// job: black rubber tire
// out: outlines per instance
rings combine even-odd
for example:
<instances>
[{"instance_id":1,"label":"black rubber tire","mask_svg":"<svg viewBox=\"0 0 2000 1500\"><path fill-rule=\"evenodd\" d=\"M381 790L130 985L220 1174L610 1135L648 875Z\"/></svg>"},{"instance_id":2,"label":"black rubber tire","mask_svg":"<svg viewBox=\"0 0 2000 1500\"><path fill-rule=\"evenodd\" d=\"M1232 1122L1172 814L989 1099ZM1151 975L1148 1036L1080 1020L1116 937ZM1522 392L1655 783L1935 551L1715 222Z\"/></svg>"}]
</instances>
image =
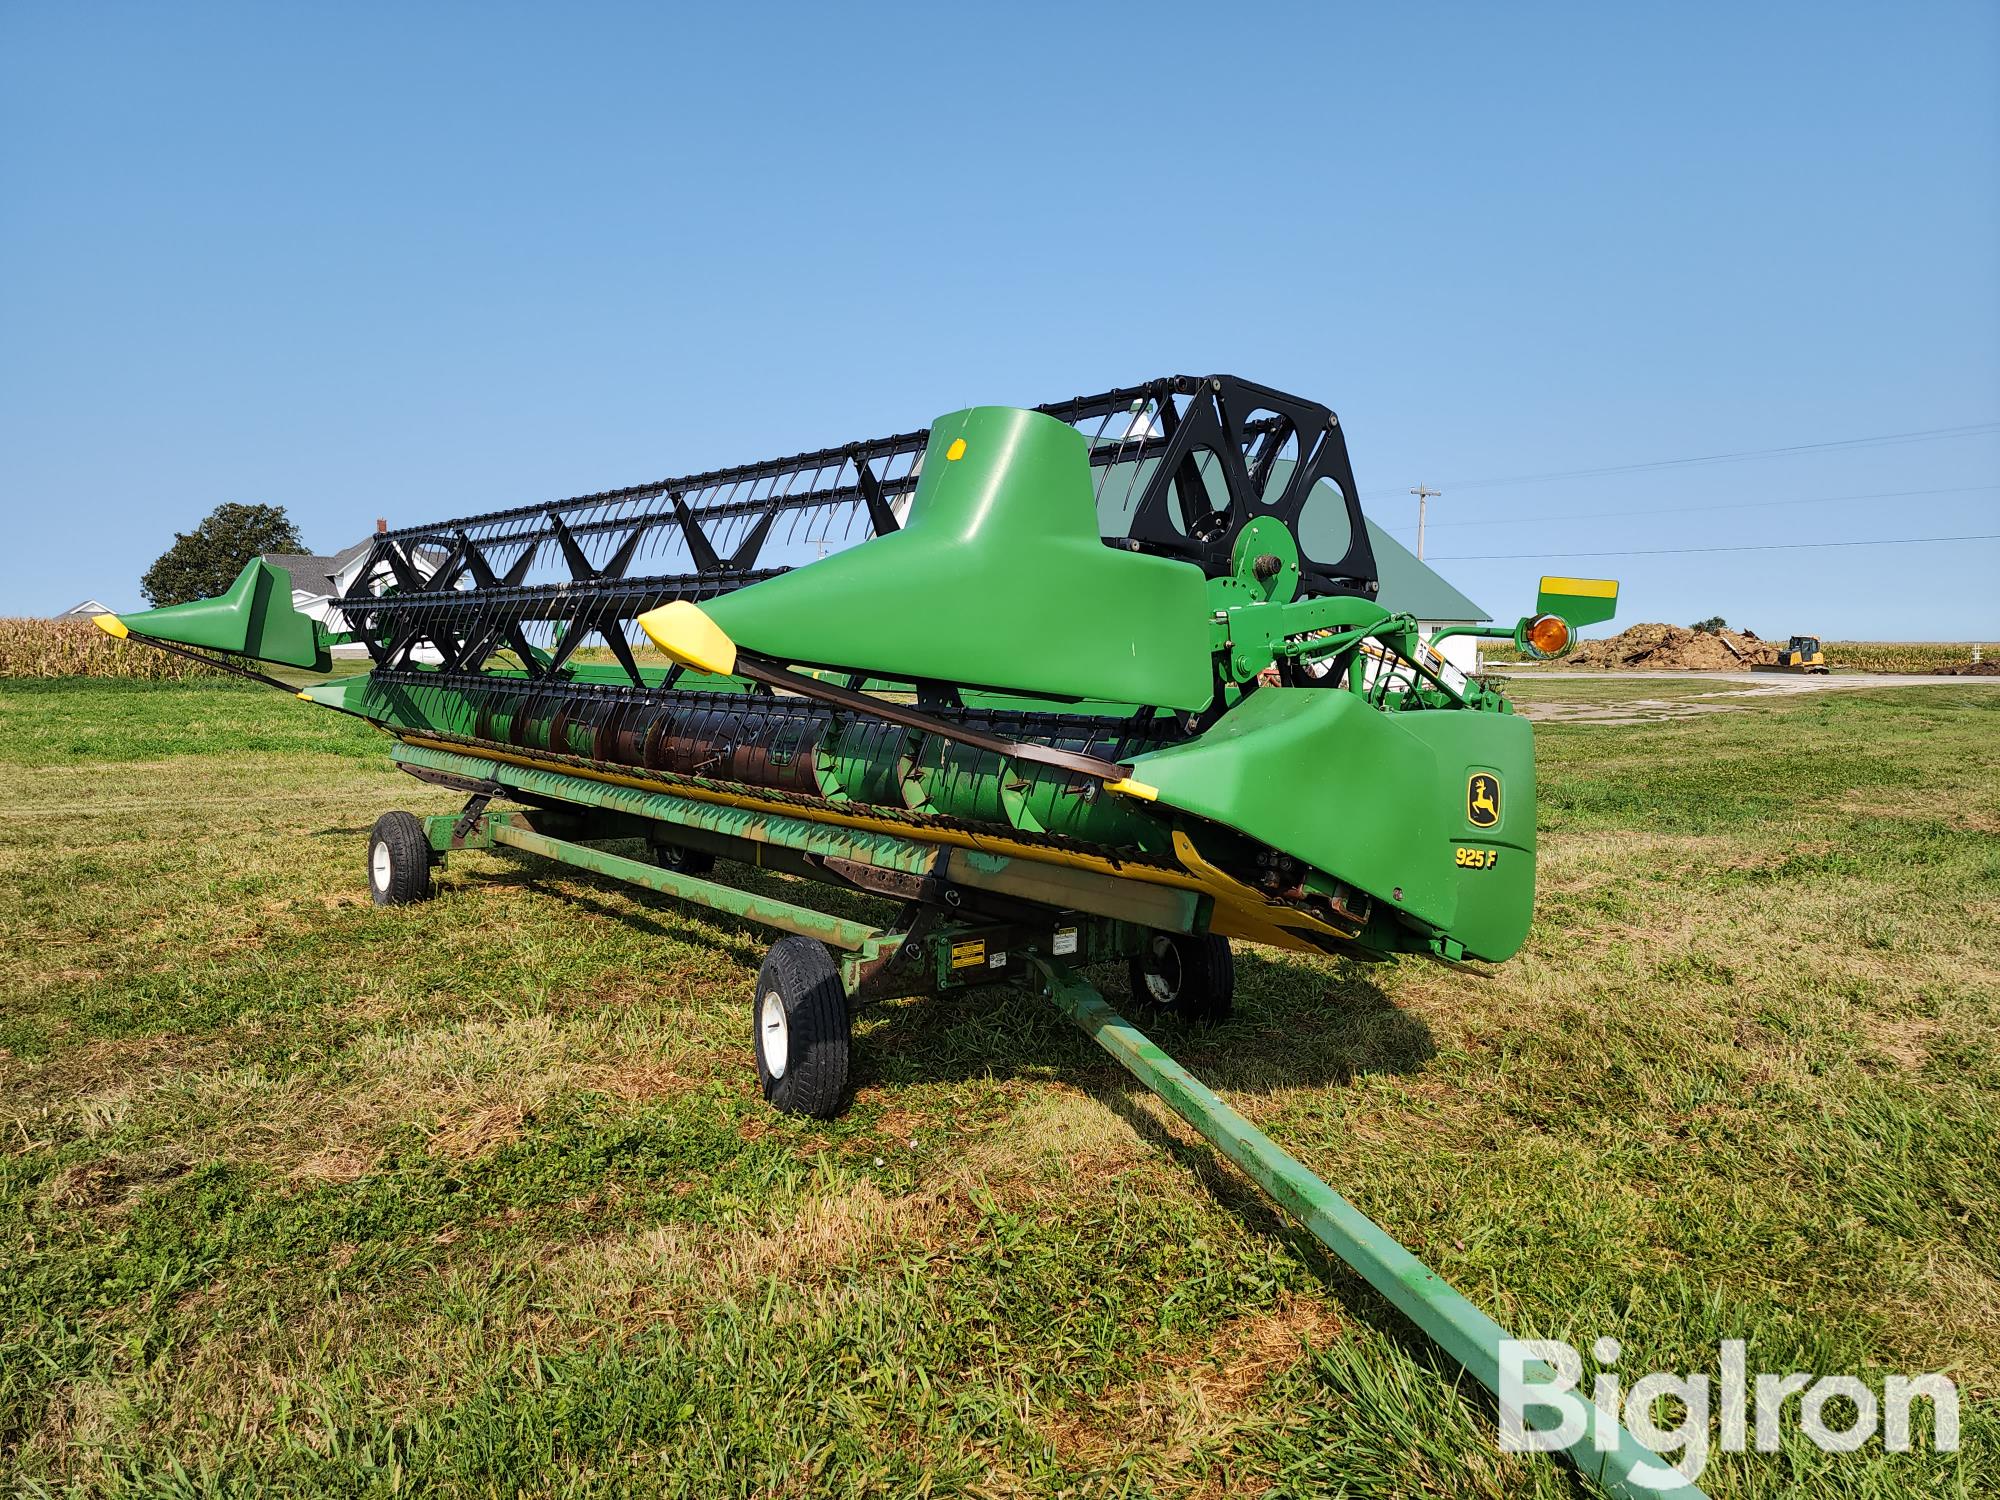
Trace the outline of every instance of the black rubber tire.
<instances>
[{"instance_id":1,"label":"black rubber tire","mask_svg":"<svg viewBox=\"0 0 2000 1500\"><path fill-rule=\"evenodd\" d=\"M751 1005L752 1048L763 1096L781 1112L824 1119L836 1117L846 1104L850 1048L850 1012L838 969L823 943L801 935L787 935L772 945L760 970ZM767 1005L781 1008L783 1024L774 1036Z\"/></svg>"},{"instance_id":2,"label":"black rubber tire","mask_svg":"<svg viewBox=\"0 0 2000 1500\"><path fill-rule=\"evenodd\" d=\"M664 842L656 842L651 845L652 857L661 868L671 872L699 877L712 873L715 865L715 856L709 852Z\"/></svg>"},{"instance_id":3,"label":"black rubber tire","mask_svg":"<svg viewBox=\"0 0 2000 1500\"><path fill-rule=\"evenodd\" d=\"M1130 988L1136 1002L1156 1013L1169 1014L1196 1025L1211 1025L1227 1020L1233 1013L1235 975L1233 957L1227 939L1212 935L1191 935L1157 932L1148 935L1146 950L1130 960Z\"/></svg>"},{"instance_id":4,"label":"black rubber tire","mask_svg":"<svg viewBox=\"0 0 2000 1500\"><path fill-rule=\"evenodd\" d=\"M408 812L394 810L379 817L369 839L368 875L372 899L377 906L403 905L426 900L432 893L432 852L423 822Z\"/></svg>"}]
</instances>

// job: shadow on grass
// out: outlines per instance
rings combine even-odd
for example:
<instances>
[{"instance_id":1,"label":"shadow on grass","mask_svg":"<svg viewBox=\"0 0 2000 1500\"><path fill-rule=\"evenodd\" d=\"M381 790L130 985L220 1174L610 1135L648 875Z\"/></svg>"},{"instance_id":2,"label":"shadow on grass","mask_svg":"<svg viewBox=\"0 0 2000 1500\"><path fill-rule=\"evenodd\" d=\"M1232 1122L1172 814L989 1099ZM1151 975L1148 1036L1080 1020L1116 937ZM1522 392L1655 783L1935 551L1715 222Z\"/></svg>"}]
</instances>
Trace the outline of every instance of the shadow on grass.
<instances>
[{"instance_id":1,"label":"shadow on grass","mask_svg":"<svg viewBox=\"0 0 2000 1500\"><path fill-rule=\"evenodd\" d=\"M1238 948L1236 1014L1212 1027L1194 1027L1133 1000L1125 964L1096 965L1083 972L1111 1004L1204 1082L1222 1092L1265 1094L1301 1087L1340 1086L1363 1074L1416 1072L1436 1052L1424 1021L1396 1006L1358 964L1319 968L1278 955ZM981 987L887 1003L866 1013L858 1031L853 1073L858 1087L1015 1076L1052 1077L1096 1094L1130 1075L1039 996L1012 987Z\"/></svg>"},{"instance_id":2,"label":"shadow on grass","mask_svg":"<svg viewBox=\"0 0 2000 1500\"><path fill-rule=\"evenodd\" d=\"M1098 965L1085 972L1108 1000L1211 1086L1224 1091L1268 1093L1299 1087L1338 1086L1362 1075L1416 1072L1436 1051L1422 1020L1398 1007L1372 979L1370 965L1308 961L1273 951L1237 948L1236 1015L1209 1029L1190 1026L1134 1003L1125 964ZM985 986L869 1005L857 1011L852 1081L860 1088L1021 1076L1054 1077L1089 1090L1125 1073L1041 998L1017 988ZM667 940L711 943L752 969L778 935L769 928L579 869L524 856L504 866L452 878L469 893L496 887L531 888L561 880L561 900ZM733 886L875 925L894 925L898 905L880 898L726 863L721 876ZM711 936L718 928L729 935L721 945Z\"/></svg>"}]
</instances>

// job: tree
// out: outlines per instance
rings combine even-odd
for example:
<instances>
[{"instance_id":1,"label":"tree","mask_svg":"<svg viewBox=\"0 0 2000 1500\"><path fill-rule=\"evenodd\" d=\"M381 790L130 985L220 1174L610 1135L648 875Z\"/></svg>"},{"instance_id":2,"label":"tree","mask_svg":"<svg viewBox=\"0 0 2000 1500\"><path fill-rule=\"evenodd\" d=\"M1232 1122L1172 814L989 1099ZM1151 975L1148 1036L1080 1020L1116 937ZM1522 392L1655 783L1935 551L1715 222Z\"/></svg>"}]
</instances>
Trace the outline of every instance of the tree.
<instances>
[{"instance_id":1,"label":"tree","mask_svg":"<svg viewBox=\"0 0 2000 1500\"><path fill-rule=\"evenodd\" d=\"M1692 625L1691 629L1699 633L1717 634L1728 628L1727 621L1718 614L1696 622Z\"/></svg>"},{"instance_id":2,"label":"tree","mask_svg":"<svg viewBox=\"0 0 2000 1500\"><path fill-rule=\"evenodd\" d=\"M174 542L142 576L141 591L154 607L210 597L224 593L249 560L261 554L277 552L301 553L306 550L302 537L282 506L228 503L218 506L191 533L176 533Z\"/></svg>"}]
</instances>

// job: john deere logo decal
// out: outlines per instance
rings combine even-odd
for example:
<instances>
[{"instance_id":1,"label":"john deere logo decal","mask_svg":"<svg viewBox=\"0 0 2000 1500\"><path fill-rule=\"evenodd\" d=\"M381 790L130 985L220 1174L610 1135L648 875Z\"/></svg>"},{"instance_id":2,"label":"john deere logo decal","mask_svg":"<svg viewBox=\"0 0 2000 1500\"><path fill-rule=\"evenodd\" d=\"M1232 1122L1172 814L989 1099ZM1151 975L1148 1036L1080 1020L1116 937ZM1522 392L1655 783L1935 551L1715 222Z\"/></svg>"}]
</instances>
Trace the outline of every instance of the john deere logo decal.
<instances>
[{"instance_id":1,"label":"john deere logo decal","mask_svg":"<svg viewBox=\"0 0 2000 1500\"><path fill-rule=\"evenodd\" d=\"M1488 828L1495 826L1500 821L1500 786L1497 776L1478 772L1469 778L1467 792L1467 818L1475 827Z\"/></svg>"}]
</instances>

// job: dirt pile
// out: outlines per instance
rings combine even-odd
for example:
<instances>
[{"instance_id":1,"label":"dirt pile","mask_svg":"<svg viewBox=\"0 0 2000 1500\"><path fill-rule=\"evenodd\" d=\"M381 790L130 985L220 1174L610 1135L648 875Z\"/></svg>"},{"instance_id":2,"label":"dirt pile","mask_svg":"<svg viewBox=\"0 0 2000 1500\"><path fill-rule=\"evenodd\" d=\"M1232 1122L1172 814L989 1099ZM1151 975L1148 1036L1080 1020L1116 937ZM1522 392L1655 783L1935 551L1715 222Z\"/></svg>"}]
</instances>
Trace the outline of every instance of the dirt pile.
<instances>
[{"instance_id":1,"label":"dirt pile","mask_svg":"<svg viewBox=\"0 0 2000 1500\"><path fill-rule=\"evenodd\" d=\"M2000 658L1987 658L1977 662L1971 662L1959 665L1936 668L1936 675L1963 676L1987 676L2000 675Z\"/></svg>"},{"instance_id":2,"label":"dirt pile","mask_svg":"<svg viewBox=\"0 0 2000 1500\"><path fill-rule=\"evenodd\" d=\"M1775 662L1778 649L1750 632L1725 631L1713 634L1661 623L1636 624L1615 637L1582 643L1562 665L1590 669L1677 670L1743 670L1758 664Z\"/></svg>"}]
</instances>

